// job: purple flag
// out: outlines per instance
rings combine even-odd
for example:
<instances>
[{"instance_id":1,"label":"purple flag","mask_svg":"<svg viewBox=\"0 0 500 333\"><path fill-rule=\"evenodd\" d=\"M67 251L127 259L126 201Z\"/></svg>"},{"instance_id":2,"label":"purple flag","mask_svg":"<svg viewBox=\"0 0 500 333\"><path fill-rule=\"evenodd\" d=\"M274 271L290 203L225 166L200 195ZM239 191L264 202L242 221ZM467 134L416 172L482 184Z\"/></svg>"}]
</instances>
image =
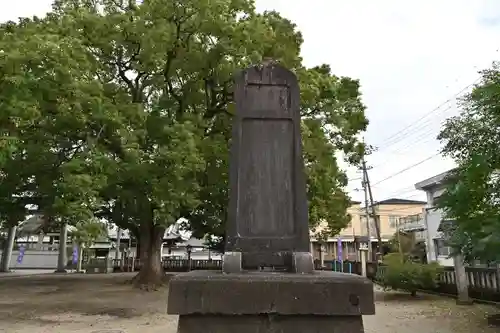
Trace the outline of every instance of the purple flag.
<instances>
[{"instance_id":1,"label":"purple flag","mask_svg":"<svg viewBox=\"0 0 500 333\"><path fill-rule=\"evenodd\" d=\"M343 261L343 255L342 246L342 242L341 238L338 238L337 243L337 249L338 259L339 261Z\"/></svg>"},{"instance_id":2,"label":"purple flag","mask_svg":"<svg viewBox=\"0 0 500 333\"><path fill-rule=\"evenodd\" d=\"M72 263L75 264L78 262L78 246L75 245L73 249L72 258Z\"/></svg>"},{"instance_id":3,"label":"purple flag","mask_svg":"<svg viewBox=\"0 0 500 333\"><path fill-rule=\"evenodd\" d=\"M21 264L24 256L25 250L25 248L22 244L19 249L19 253L17 259L17 263Z\"/></svg>"}]
</instances>

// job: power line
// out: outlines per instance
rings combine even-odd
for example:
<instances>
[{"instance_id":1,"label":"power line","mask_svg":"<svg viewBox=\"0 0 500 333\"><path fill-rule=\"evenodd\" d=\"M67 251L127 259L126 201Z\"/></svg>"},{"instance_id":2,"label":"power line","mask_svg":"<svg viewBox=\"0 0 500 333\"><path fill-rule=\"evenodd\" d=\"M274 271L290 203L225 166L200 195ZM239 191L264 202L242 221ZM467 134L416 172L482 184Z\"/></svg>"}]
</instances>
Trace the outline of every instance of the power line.
<instances>
[{"instance_id":1,"label":"power line","mask_svg":"<svg viewBox=\"0 0 500 333\"><path fill-rule=\"evenodd\" d=\"M414 153L414 151L418 146L426 143L430 143L431 141L436 140L436 137L431 135L432 131L430 132L424 133L412 142L398 149L386 152L386 154L397 155L399 156L404 155L410 152ZM379 164L377 164L372 168L379 168L393 161L393 159L387 158L384 161ZM425 140L421 140L419 139L424 139L425 137Z\"/></svg>"},{"instance_id":2,"label":"power line","mask_svg":"<svg viewBox=\"0 0 500 333\"><path fill-rule=\"evenodd\" d=\"M447 117L439 121L437 128L433 126L435 122L433 118L429 118L426 122L422 123L418 126L404 133L405 134L404 138L396 138L399 139L388 143L383 147L375 151L375 153L386 152L390 147L399 145L400 143L405 142L408 138L413 140L408 144L413 146L416 144L422 143L418 140L430 136L430 139L435 140L438 134L439 134L440 128L444 122L447 118ZM395 151L407 148L408 145L397 148ZM446 111L452 109L451 106L444 110Z\"/></svg>"},{"instance_id":3,"label":"power line","mask_svg":"<svg viewBox=\"0 0 500 333\"><path fill-rule=\"evenodd\" d=\"M480 76L470 84L460 90L459 92L455 94L444 102L440 104L429 112L425 114L412 123L406 126L400 130L386 138L382 141L382 143L386 143L392 139L393 139L402 133L406 130L417 124L417 123L426 118L430 115L438 111L445 105L450 102L455 100L461 94L480 80Z\"/></svg>"},{"instance_id":4,"label":"power line","mask_svg":"<svg viewBox=\"0 0 500 333\"><path fill-rule=\"evenodd\" d=\"M439 155L441 153L439 152L436 153L420 161L401 170L373 184L372 186L375 186L398 175L399 175L417 166L422 164L427 161Z\"/></svg>"}]
</instances>

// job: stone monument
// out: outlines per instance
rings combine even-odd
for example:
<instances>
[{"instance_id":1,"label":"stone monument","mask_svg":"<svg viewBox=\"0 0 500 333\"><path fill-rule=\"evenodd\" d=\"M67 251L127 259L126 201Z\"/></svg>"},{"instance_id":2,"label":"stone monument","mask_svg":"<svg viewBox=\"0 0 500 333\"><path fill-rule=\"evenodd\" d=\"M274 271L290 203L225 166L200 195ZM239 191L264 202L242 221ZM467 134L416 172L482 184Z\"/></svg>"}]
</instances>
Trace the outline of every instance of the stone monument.
<instances>
[{"instance_id":1,"label":"stone monument","mask_svg":"<svg viewBox=\"0 0 500 333\"><path fill-rule=\"evenodd\" d=\"M179 315L178 333L251 333L257 332L302 333L360 333L364 332L362 316L375 313L372 282L363 277L345 273L314 271L313 256L310 252L306 187L301 143L299 86L295 75L290 71L270 61L243 70L236 78L235 89L236 114L233 123L230 169L230 196L225 251L222 271L194 271L173 277L169 284L168 313Z\"/></svg>"}]
</instances>

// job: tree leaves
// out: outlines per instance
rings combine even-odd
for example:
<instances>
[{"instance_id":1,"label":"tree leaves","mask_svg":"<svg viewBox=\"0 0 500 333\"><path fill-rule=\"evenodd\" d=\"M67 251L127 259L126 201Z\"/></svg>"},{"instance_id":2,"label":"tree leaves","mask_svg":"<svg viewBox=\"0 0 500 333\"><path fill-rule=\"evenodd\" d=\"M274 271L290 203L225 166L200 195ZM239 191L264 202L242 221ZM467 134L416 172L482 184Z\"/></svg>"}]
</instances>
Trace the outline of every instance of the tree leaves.
<instances>
[{"instance_id":1,"label":"tree leaves","mask_svg":"<svg viewBox=\"0 0 500 333\"><path fill-rule=\"evenodd\" d=\"M303 66L299 51L303 40L295 25L275 12L256 13L252 0L169 0L146 0L141 2L58 0L45 20L33 19L3 25L0 40L0 89L1 127L0 162L4 171L0 187L6 195L5 205L14 202L13 196L26 198L48 216L76 224L93 216L103 217L137 233L140 227L149 226L147 230L161 230L181 217L187 217L196 236L208 234L223 237L227 206L228 162L232 106L232 79L235 72L270 56L297 73L301 87L301 111L303 115L304 153L308 178L308 192L311 226L327 220L332 236L347 224L348 197L344 190L347 180L335 157L337 151L343 151L350 162L357 163L364 149L357 136L367 127L358 81L333 75L329 66L323 65L308 69Z\"/></svg>"},{"instance_id":2,"label":"tree leaves","mask_svg":"<svg viewBox=\"0 0 500 333\"><path fill-rule=\"evenodd\" d=\"M438 201L438 206L444 210L447 217L456 221L455 228L451 233L450 243L456 251L463 252L467 260L481 259L486 260L500 260L500 180L498 172L500 165L500 154L497 146L500 141L500 74L498 64L494 63L492 68L481 72L481 81L462 100L462 110L459 116L454 117L448 120L438 138L445 143L444 153L453 158L459 166L449 175L447 190Z\"/></svg>"}]
</instances>

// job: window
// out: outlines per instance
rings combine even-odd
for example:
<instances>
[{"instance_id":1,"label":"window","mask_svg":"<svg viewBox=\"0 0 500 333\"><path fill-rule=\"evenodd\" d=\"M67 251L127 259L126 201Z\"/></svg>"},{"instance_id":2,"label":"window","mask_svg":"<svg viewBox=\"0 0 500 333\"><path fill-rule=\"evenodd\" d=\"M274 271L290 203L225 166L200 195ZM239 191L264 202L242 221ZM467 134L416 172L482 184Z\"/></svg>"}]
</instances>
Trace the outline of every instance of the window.
<instances>
[{"instance_id":1,"label":"window","mask_svg":"<svg viewBox=\"0 0 500 333\"><path fill-rule=\"evenodd\" d=\"M389 220L390 228L396 228L398 224L398 222L399 216L391 215L389 215Z\"/></svg>"},{"instance_id":2,"label":"window","mask_svg":"<svg viewBox=\"0 0 500 333\"><path fill-rule=\"evenodd\" d=\"M450 256L451 250L451 248L450 247L446 245L446 243L444 239L434 239L434 244L437 257L438 256L446 256L446 257Z\"/></svg>"}]
</instances>

